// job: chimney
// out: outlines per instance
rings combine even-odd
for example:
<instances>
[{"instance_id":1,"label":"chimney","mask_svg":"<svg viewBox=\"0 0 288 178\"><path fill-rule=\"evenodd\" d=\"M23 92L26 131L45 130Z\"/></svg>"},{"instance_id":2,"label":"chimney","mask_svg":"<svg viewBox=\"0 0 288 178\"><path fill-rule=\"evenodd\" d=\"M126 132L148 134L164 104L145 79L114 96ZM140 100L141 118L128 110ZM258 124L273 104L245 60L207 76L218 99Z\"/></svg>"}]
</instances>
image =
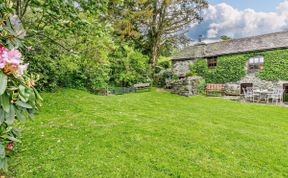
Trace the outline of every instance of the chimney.
<instances>
[{"instance_id":1,"label":"chimney","mask_svg":"<svg viewBox=\"0 0 288 178\"><path fill-rule=\"evenodd\" d=\"M202 41L203 35L199 35L198 40L199 43L203 42Z\"/></svg>"}]
</instances>

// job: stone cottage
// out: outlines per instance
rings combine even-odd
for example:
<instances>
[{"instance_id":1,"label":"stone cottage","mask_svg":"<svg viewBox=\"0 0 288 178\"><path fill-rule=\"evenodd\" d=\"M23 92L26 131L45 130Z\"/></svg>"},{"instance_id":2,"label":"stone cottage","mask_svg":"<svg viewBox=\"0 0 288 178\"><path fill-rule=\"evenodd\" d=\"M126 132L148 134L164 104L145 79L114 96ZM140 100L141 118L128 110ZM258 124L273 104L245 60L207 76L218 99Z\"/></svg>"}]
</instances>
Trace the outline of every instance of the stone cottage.
<instances>
[{"instance_id":1,"label":"stone cottage","mask_svg":"<svg viewBox=\"0 0 288 178\"><path fill-rule=\"evenodd\" d=\"M184 78L189 71L189 66L194 63L198 60L205 60L206 63L209 70L213 70L217 68L218 62L218 58L222 56L226 56L238 54L245 54L249 53L253 55L246 59L245 72L246 74L238 81L234 81L225 83L225 93L228 95L240 95L245 87L258 87L266 89L283 87L288 93L288 81L282 80L264 80L259 78L257 74L262 70L265 69L265 57L261 55L258 55L262 52L278 50L282 50L288 49L288 32L280 32L278 33L274 33L251 37L232 40L218 42L207 44L203 43L199 43L193 46L188 47L184 49L174 56L172 60L172 69L174 73L180 78ZM284 70L288 73L288 66ZM253 56L254 52L257 55Z\"/></svg>"}]
</instances>

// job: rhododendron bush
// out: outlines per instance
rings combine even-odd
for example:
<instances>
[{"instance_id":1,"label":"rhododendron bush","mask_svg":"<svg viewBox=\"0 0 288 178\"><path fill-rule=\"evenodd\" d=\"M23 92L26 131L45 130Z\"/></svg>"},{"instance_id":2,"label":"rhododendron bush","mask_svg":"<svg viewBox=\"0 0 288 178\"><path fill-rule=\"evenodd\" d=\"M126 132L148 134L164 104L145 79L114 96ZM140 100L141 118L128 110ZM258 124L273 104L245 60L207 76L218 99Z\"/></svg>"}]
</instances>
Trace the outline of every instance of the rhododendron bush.
<instances>
[{"instance_id":1,"label":"rhododendron bush","mask_svg":"<svg viewBox=\"0 0 288 178\"><path fill-rule=\"evenodd\" d=\"M15 126L19 122L23 122L32 117L41 106L42 98L34 87L37 79L36 75L28 75L26 71L28 67L28 64L23 62L23 59L21 53L17 48L20 42L19 35L23 37L23 33L18 33L22 31L16 31L20 24L13 23L13 19L17 19L16 15L12 15L2 14L2 21L0 24L0 35L1 39L0 44L0 169L7 171L8 167L7 163L7 159L15 148L15 145L21 141L18 139L19 131Z\"/></svg>"},{"instance_id":2,"label":"rhododendron bush","mask_svg":"<svg viewBox=\"0 0 288 178\"><path fill-rule=\"evenodd\" d=\"M7 156L9 156L9 152L13 149L15 144L20 141L17 138L19 131L13 127L16 121L25 122L27 118L31 118L34 113L38 110L41 105L42 98L34 87L35 83L35 77L30 77L26 74L26 70L29 64L24 64L21 58L21 53L17 49L13 49L9 50L2 45L0 45L0 106L0 149L0 168L7 170Z\"/></svg>"}]
</instances>

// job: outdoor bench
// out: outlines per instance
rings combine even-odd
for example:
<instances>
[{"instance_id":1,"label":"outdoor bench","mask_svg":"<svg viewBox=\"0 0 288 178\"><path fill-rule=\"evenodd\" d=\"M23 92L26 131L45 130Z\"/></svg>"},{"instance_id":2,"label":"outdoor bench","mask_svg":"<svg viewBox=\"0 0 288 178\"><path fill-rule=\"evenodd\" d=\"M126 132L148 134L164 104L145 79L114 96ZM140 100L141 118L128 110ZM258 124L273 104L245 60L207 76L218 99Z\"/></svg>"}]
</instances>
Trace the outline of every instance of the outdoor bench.
<instances>
[{"instance_id":1,"label":"outdoor bench","mask_svg":"<svg viewBox=\"0 0 288 178\"><path fill-rule=\"evenodd\" d=\"M136 84L133 86L137 92L139 90L150 89L151 87L150 83L139 83L137 84Z\"/></svg>"},{"instance_id":2,"label":"outdoor bench","mask_svg":"<svg viewBox=\"0 0 288 178\"><path fill-rule=\"evenodd\" d=\"M207 84L206 88L205 92L206 90L206 95L209 95L209 93L214 92L221 93L223 96L225 91L224 90L224 85L222 84Z\"/></svg>"}]
</instances>

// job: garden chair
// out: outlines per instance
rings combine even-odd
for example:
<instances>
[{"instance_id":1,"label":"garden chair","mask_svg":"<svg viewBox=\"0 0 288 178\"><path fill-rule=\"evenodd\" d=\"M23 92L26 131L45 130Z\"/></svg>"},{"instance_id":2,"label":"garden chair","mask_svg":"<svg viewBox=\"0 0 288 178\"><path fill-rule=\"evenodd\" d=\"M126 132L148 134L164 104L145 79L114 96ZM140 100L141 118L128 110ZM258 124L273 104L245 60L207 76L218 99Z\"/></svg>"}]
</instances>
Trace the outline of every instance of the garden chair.
<instances>
[{"instance_id":1,"label":"garden chair","mask_svg":"<svg viewBox=\"0 0 288 178\"><path fill-rule=\"evenodd\" d=\"M253 92L252 90L253 94L253 101L254 103L255 99L257 99L259 103L261 99L261 94L257 92L261 91L262 90L258 87L254 87L252 88Z\"/></svg>"},{"instance_id":2,"label":"garden chair","mask_svg":"<svg viewBox=\"0 0 288 178\"><path fill-rule=\"evenodd\" d=\"M273 91L271 95L270 93L267 97L267 102L268 104L271 99L272 101L272 105L274 101L276 105L280 102L281 103L283 103L283 99L284 89L280 88L277 89L273 89Z\"/></svg>"},{"instance_id":3,"label":"garden chair","mask_svg":"<svg viewBox=\"0 0 288 178\"><path fill-rule=\"evenodd\" d=\"M244 100L247 101L251 101L252 100L254 102L253 88L251 87L249 87L245 88L247 89L243 88Z\"/></svg>"}]
</instances>

